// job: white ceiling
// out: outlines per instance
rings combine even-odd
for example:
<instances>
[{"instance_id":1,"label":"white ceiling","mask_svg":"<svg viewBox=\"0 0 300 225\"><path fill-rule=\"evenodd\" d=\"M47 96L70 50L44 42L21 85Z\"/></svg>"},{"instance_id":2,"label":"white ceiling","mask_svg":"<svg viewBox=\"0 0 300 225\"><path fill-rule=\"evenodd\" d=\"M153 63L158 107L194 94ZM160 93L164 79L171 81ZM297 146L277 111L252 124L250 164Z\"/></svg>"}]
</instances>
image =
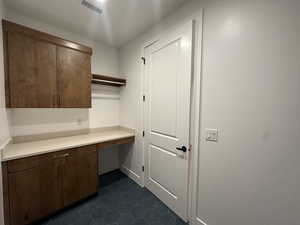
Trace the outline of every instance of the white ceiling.
<instances>
[{"instance_id":1,"label":"white ceiling","mask_svg":"<svg viewBox=\"0 0 300 225\"><path fill-rule=\"evenodd\" d=\"M8 9L16 11L24 15L67 30L83 35L93 40L101 41L111 46L119 47L160 21L164 17L176 9L189 0L88 0L91 1L98 1L97 4L101 4L101 8L103 9L103 14L99 15L81 5L81 0L5 0L5 4Z\"/></svg>"}]
</instances>

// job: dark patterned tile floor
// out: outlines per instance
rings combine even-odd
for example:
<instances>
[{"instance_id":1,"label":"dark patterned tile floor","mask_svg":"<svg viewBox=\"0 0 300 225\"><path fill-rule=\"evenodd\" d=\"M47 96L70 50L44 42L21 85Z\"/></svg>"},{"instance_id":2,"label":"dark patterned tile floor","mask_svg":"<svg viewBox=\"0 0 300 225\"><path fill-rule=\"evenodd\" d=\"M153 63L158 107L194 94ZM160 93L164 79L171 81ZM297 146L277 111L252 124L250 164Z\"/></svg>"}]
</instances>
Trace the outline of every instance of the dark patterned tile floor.
<instances>
[{"instance_id":1,"label":"dark patterned tile floor","mask_svg":"<svg viewBox=\"0 0 300 225\"><path fill-rule=\"evenodd\" d=\"M133 181L119 171L115 171L100 177L100 188L97 195L78 204L53 216L38 225L187 225L148 190L139 186Z\"/></svg>"}]
</instances>

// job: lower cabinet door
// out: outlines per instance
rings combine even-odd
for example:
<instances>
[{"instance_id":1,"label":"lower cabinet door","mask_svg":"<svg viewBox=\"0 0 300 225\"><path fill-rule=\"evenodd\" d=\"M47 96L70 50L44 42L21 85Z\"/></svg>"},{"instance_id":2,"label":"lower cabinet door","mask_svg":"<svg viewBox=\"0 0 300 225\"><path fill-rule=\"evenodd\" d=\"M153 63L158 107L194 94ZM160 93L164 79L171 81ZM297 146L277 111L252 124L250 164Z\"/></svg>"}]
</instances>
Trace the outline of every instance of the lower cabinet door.
<instances>
[{"instance_id":1,"label":"lower cabinet door","mask_svg":"<svg viewBox=\"0 0 300 225\"><path fill-rule=\"evenodd\" d=\"M63 208L63 203L61 193L61 183L63 171L64 161L61 159L53 159L51 154L46 161L41 161L40 169L39 167L40 173L39 177L40 181L40 211L42 218L50 215L62 208Z\"/></svg>"},{"instance_id":2,"label":"lower cabinet door","mask_svg":"<svg viewBox=\"0 0 300 225\"><path fill-rule=\"evenodd\" d=\"M65 159L64 170L62 181L63 185L63 198L64 206L68 206L80 200L92 195L96 193L98 188L98 156L96 148L96 145L92 145L88 146L84 146L70 151L69 150L68 155Z\"/></svg>"},{"instance_id":3,"label":"lower cabinet door","mask_svg":"<svg viewBox=\"0 0 300 225\"><path fill-rule=\"evenodd\" d=\"M81 181L80 182L78 171L78 157L77 150L71 150L66 153L66 154L62 179L62 190L63 202L64 206L68 206L71 205L80 200L80 194L79 185Z\"/></svg>"},{"instance_id":4,"label":"lower cabinet door","mask_svg":"<svg viewBox=\"0 0 300 225\"><path fill-rule=\"evenodd\" d=\"M98 192L98 156L97 152L96 145L92 145L90 146L86 146L79 149L78 153L79 161L78 166L79 164L79 168L78 172L80 181L79 186L80 192L80 196L82 199L90 196Z\"/></svg>"},{"instance_id":5,"label":"lower cabinet door","mask_svg":"<svg viewBox=\"0 0 300 225\"><path fill-rule=\"evenodd\" d=\"M10 213L11 221L10 225L26 225L32 223L40 218L40 199L39 197L40 193L39 170L38 168L34 168L27 170L10 174L9 175L9 185Z\"/></svg>"}]
</instances>

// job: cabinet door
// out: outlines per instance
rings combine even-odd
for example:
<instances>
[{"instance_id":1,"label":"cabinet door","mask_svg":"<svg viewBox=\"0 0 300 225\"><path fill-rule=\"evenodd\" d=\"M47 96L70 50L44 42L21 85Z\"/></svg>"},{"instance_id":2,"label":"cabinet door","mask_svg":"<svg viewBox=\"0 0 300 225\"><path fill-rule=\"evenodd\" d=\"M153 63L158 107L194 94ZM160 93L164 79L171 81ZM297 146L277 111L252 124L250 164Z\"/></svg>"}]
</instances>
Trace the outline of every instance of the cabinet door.
<instances>
[{"instance_id":1,"label":"cabinet door","mask_svg":"<svg viewBox=\"0 0 300 225\"><path fill-rule=\"evenodd\" d=\"M91 108L91 59L90 55L77 51L63 47L57 47L57 71L58 79L59 101L59 106L62 108Z\"/></svg>"},{"instance_id":2,"label":"cabinet door","mask_svg":"<svg viewBox=\"0 0 300 225\"><path fill-rule=\"evenodd\" d=\"M8 173L7 162L2 162L2 175L3 193L3 203L4 219L4 223L5 225L10 224L10 211L9 204L10 206L9 199L9 182Z\"/></svg>"},{"instance_id":3,"label":"cabinet door","mask_svg":"<svg viewBox=\"0 0 300 225\"><path fill-rule=\"evenodd\" d=\"M95 145L92 145L90 146L81 147L78 152L79 162L78 164L79 166L78 172L80 181L79 187L80 189L80 196L82 199L90 196L98 192L98 157L97 150Z\"/></svg>"},{"instance_id":4,"label":"cabinet door","mask_svg":"<svg viewBox=\"0 0 300 225\"><path fill-rule=\"evenodd\" d=\"M9 106L13 108L51 108L57 106L56 85L56 46L52 44L36 40L18 33L10 33L9 31L7 38L8 71L9 93Z\"/></svg>"},{"instance_id":5,"label":"cabinet door","mask_svg":"<svg viewBox=\"0 0 300 225\"><path fill-rule=\"evenodd\" d=\"M10 218L11 222L10 225L24 225L29 224L35 221L40 218L40 199L39 195L40 193L39 172L39 168L34 168L27 170L23 171L9 174L9 184L10 214Z\"/></svg>"},{"instance_id":6,"label":"cabinet door","mask_svg":"<svg viewBox=\"0 0 300 225\"><path fill-rule=\"evenodd\" d=\"M64 160L60 158L55 157L55 154L49 154L41 157L41 164L39 168L40 192L40 211L42 217L48 216L62 208L63 208L62 189L61 185L64 166Z\"/></svg>"},{"instance_id":7,"label":"cabinet door","mask_svg":"<svg viewBox=\"0 0 300 225\"><path fill-rule=\"evenodd\" d=\"M75 149L68 151L68 155L69 156L65 157L64 172L62 180L63 186L63 198L64 206L68 206L73 204L78 201L85 198L97 193L98 185L98 157L96 148L95 144L90 146L86 146Z\"/></svg>"},{"instance_id":8,"label":"cabinet door","mask_svg":"<svg viewBox=\"0 0 300 225\"><path fill-rule=\"evenodd\" d=\"M64 159L64 170L62 178L62 190L63 202L64 206L68 206L71 205L80 200L80 192L79 185L81 181L80 182L78 171L78 161L77 150L71 150L65 155L67 155Z\"/></svg>"}]
</instances>

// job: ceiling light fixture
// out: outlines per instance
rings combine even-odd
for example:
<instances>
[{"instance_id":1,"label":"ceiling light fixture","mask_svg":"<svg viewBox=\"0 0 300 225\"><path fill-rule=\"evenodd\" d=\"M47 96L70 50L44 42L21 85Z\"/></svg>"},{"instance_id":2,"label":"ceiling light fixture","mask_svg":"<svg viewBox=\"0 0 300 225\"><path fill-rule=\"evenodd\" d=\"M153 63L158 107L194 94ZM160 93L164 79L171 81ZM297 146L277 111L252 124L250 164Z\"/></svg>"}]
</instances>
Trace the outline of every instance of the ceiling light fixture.
<instances>
[{"instance_id":1,"label":"ceiling light fixture","mask_svg":"<svg viewBox=\"0 0 300 225\"><path fill-rule=\"evenodd\" d=\"M82 0L81 4L91 10L99 14L102 14L103 13L102 9L101 9L92 3L88 0ZM106 0L97 0L98 2L102 2L102 3Z\"/></svg>"}]
</instances>

